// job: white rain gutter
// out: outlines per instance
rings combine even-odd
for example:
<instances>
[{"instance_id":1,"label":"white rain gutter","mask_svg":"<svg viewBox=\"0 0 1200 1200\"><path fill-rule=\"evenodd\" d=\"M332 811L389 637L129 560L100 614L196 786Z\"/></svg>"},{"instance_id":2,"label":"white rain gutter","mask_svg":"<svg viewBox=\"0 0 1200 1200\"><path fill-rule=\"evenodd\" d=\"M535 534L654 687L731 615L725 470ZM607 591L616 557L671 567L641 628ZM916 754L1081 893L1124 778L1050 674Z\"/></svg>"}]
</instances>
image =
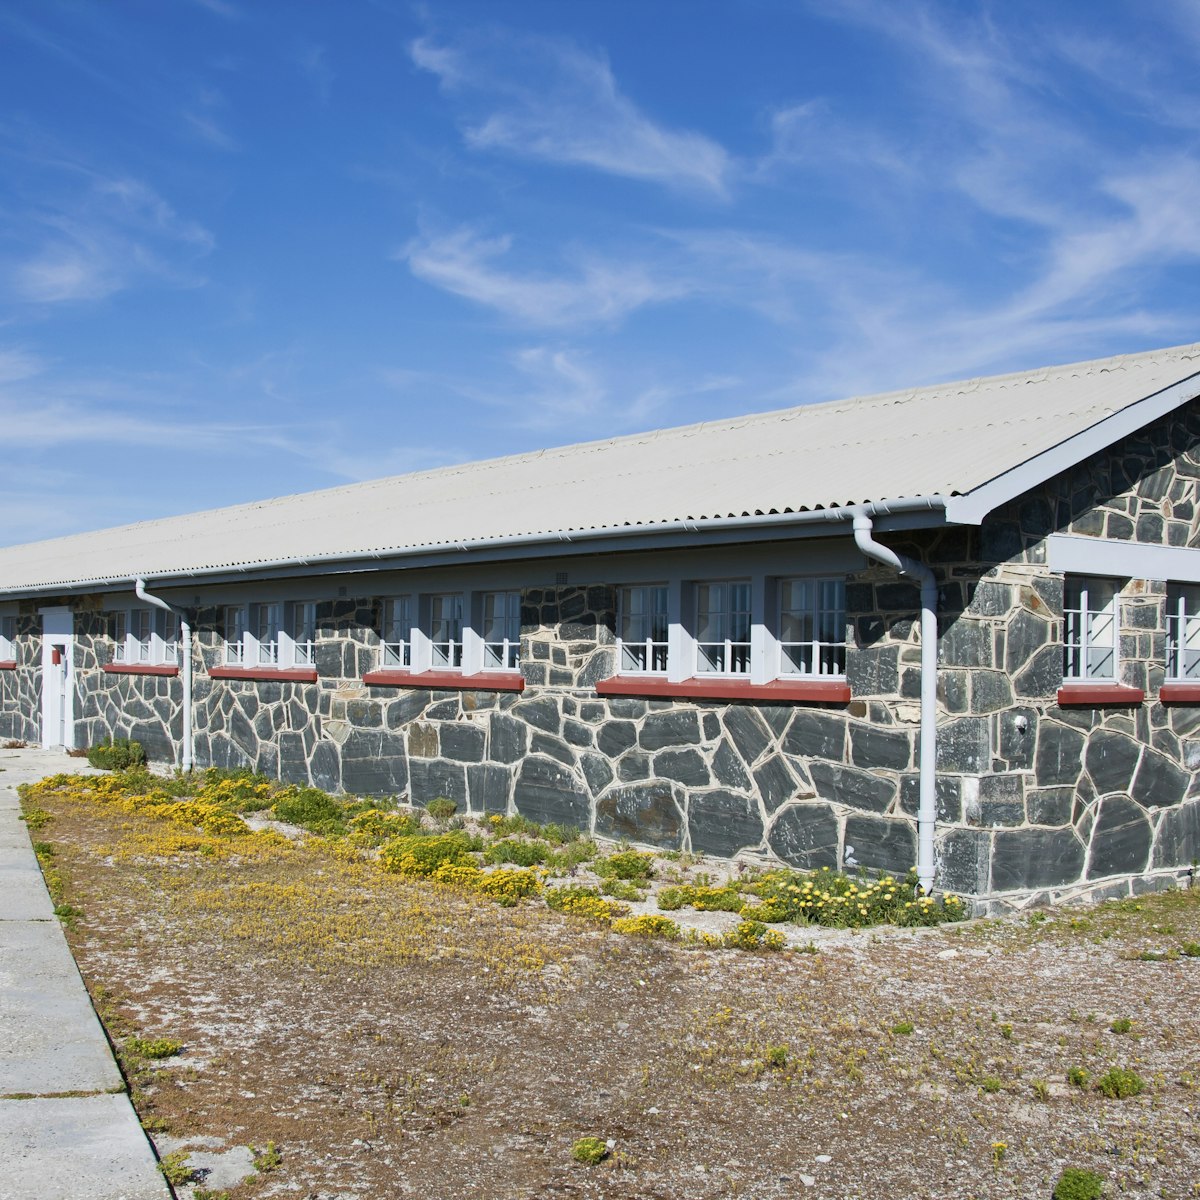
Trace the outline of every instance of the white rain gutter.
<instances>
[{"instance_id":1,"label":"white rain gutter","mask_svg":"<svg viewBox=\"0 0 1200 1200\"><path fill-rule=\"evenodd\" d=\"M932 892L934 880L934 836L936 819L937 637L937 584L933 571L927 566L889 548L873 539L873 515L864 510L853 518L855 543L864 554L921 582L921 668L918 837L917 870L919 883L927 895Z\"/></svg>"},{"instance_id":2,"label":"white rain gutter","mask_svg":"<svg viewBox=\"0 0 1200 1200\"><path fill-rule=\"evenodd\" d=\"M136 578L134 582L136 595L140 599L165 611L173 613L179 618L182 666L183 714L183 731L181 761L181 770L190 771L194 766L192 635L191 626L185 611L147 592L144 578Z\"/></svg>"}]
</instances>

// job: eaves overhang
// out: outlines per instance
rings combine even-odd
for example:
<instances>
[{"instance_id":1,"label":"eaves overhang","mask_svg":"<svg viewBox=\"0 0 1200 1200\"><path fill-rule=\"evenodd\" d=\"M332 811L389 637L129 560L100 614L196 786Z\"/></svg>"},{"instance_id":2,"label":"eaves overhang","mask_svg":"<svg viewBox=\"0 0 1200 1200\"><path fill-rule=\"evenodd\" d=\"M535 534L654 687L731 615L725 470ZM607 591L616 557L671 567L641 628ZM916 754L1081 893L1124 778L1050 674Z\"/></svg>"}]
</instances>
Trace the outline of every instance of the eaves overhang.
<instances>
[{"instance_id":1,"label":"eaves overhang","mask_svg":"<svg viewBox=\"0 0 1200 1200\"><path fill-rule=\"evenodd\" d=\"M0 582L0 598L16 599L33 596L103 593L130 590L136 577L160 587L207 586L314 575L350 575L541 558L675 549L849 535L854 516L871 515L878 531L939 527L946 523L947 497L938 494L792 512L674 521L478 539L437 546L405 547L369 552L355 551L233 564L145 571L8 586Z\"/></svg>"}]
</instances>

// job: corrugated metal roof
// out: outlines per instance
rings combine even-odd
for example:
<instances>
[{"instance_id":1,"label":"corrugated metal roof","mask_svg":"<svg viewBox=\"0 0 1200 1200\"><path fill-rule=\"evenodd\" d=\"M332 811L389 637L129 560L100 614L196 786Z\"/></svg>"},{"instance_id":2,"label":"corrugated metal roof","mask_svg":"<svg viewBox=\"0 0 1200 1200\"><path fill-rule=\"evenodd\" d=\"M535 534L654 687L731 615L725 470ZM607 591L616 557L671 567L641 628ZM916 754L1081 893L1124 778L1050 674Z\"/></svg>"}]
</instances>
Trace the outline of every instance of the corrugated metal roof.
<instances>
[{"instance_id":1,"label":"corrugated metal roof","mask_svg":"<svg viewBox=\"0 0 1200 1200\"><path fill-rule=\"evenodd\" d=\"M492 538L814 509L934 494L960 495L1080 433L1112 414L1200 372L1200 343L1158 351L819 404L550 449L158 520L0 550L0 589L59 586L141 575L152 578L305 557L367 556Z\"/></svg>"}]
</instances>

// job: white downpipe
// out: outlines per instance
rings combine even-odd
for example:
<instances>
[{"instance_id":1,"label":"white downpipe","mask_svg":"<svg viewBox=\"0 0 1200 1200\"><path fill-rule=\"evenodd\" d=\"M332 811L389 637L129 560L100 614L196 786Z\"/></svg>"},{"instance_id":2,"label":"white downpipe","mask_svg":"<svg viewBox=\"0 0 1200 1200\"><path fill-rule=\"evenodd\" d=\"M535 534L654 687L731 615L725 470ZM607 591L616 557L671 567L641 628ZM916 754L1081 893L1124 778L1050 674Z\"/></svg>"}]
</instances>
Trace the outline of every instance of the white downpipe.
<instances>
[{"instance_id":1,"label":"white downpipe","mask_svg":"<svg viewBox=\"0 0 1200 1200\"><path fill-rule=\"evenodd\" d=\"M864 554L921 582L921 670L918 841L917 868L919 882L925 893L931 894L934 882L934 836L936 819L937 635L937 584L933 571L925 565L897 552L874 540L872 517L860 512L853 520L855 543Z\"/></svg>"},{"instance_id":2,"label":"white downpipe","mask_svg":"<svg viewBox=\"0 0 1200 1200\"><path fill-rule=\"evenodd\" d=\"M147 592L144 580L138 577L135 581L135 593L139 599L178 616L180 621L180 634L182 666L183 712L183 736L181 758L181 769L188 772L194 768L192 640L191 626L185 611Z\"/></svg>"}]
</instances>

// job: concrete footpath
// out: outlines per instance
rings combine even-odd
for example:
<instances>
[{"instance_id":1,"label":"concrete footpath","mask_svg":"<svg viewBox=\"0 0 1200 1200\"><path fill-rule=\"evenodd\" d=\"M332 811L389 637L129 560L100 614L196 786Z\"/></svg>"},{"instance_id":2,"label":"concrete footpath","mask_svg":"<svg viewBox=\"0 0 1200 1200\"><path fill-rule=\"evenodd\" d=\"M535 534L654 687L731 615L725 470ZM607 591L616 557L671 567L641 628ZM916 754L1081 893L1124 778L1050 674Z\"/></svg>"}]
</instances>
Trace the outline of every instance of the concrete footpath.
<instances>
[{"instance_id":1,"label":"concrete footpath","mask_svg":"<svg viewBox=\"0 0 1200 1200\"><path fill-rule=\"evenodd\" d=\"M171 1192L158 1170L155 1157L124 1090L123 1082L50 902L19 807L16 786L59 771L75 771L85 765L61 751L0 752L0 1200L170 1200Z\"/></svg>"}]
</instances>

